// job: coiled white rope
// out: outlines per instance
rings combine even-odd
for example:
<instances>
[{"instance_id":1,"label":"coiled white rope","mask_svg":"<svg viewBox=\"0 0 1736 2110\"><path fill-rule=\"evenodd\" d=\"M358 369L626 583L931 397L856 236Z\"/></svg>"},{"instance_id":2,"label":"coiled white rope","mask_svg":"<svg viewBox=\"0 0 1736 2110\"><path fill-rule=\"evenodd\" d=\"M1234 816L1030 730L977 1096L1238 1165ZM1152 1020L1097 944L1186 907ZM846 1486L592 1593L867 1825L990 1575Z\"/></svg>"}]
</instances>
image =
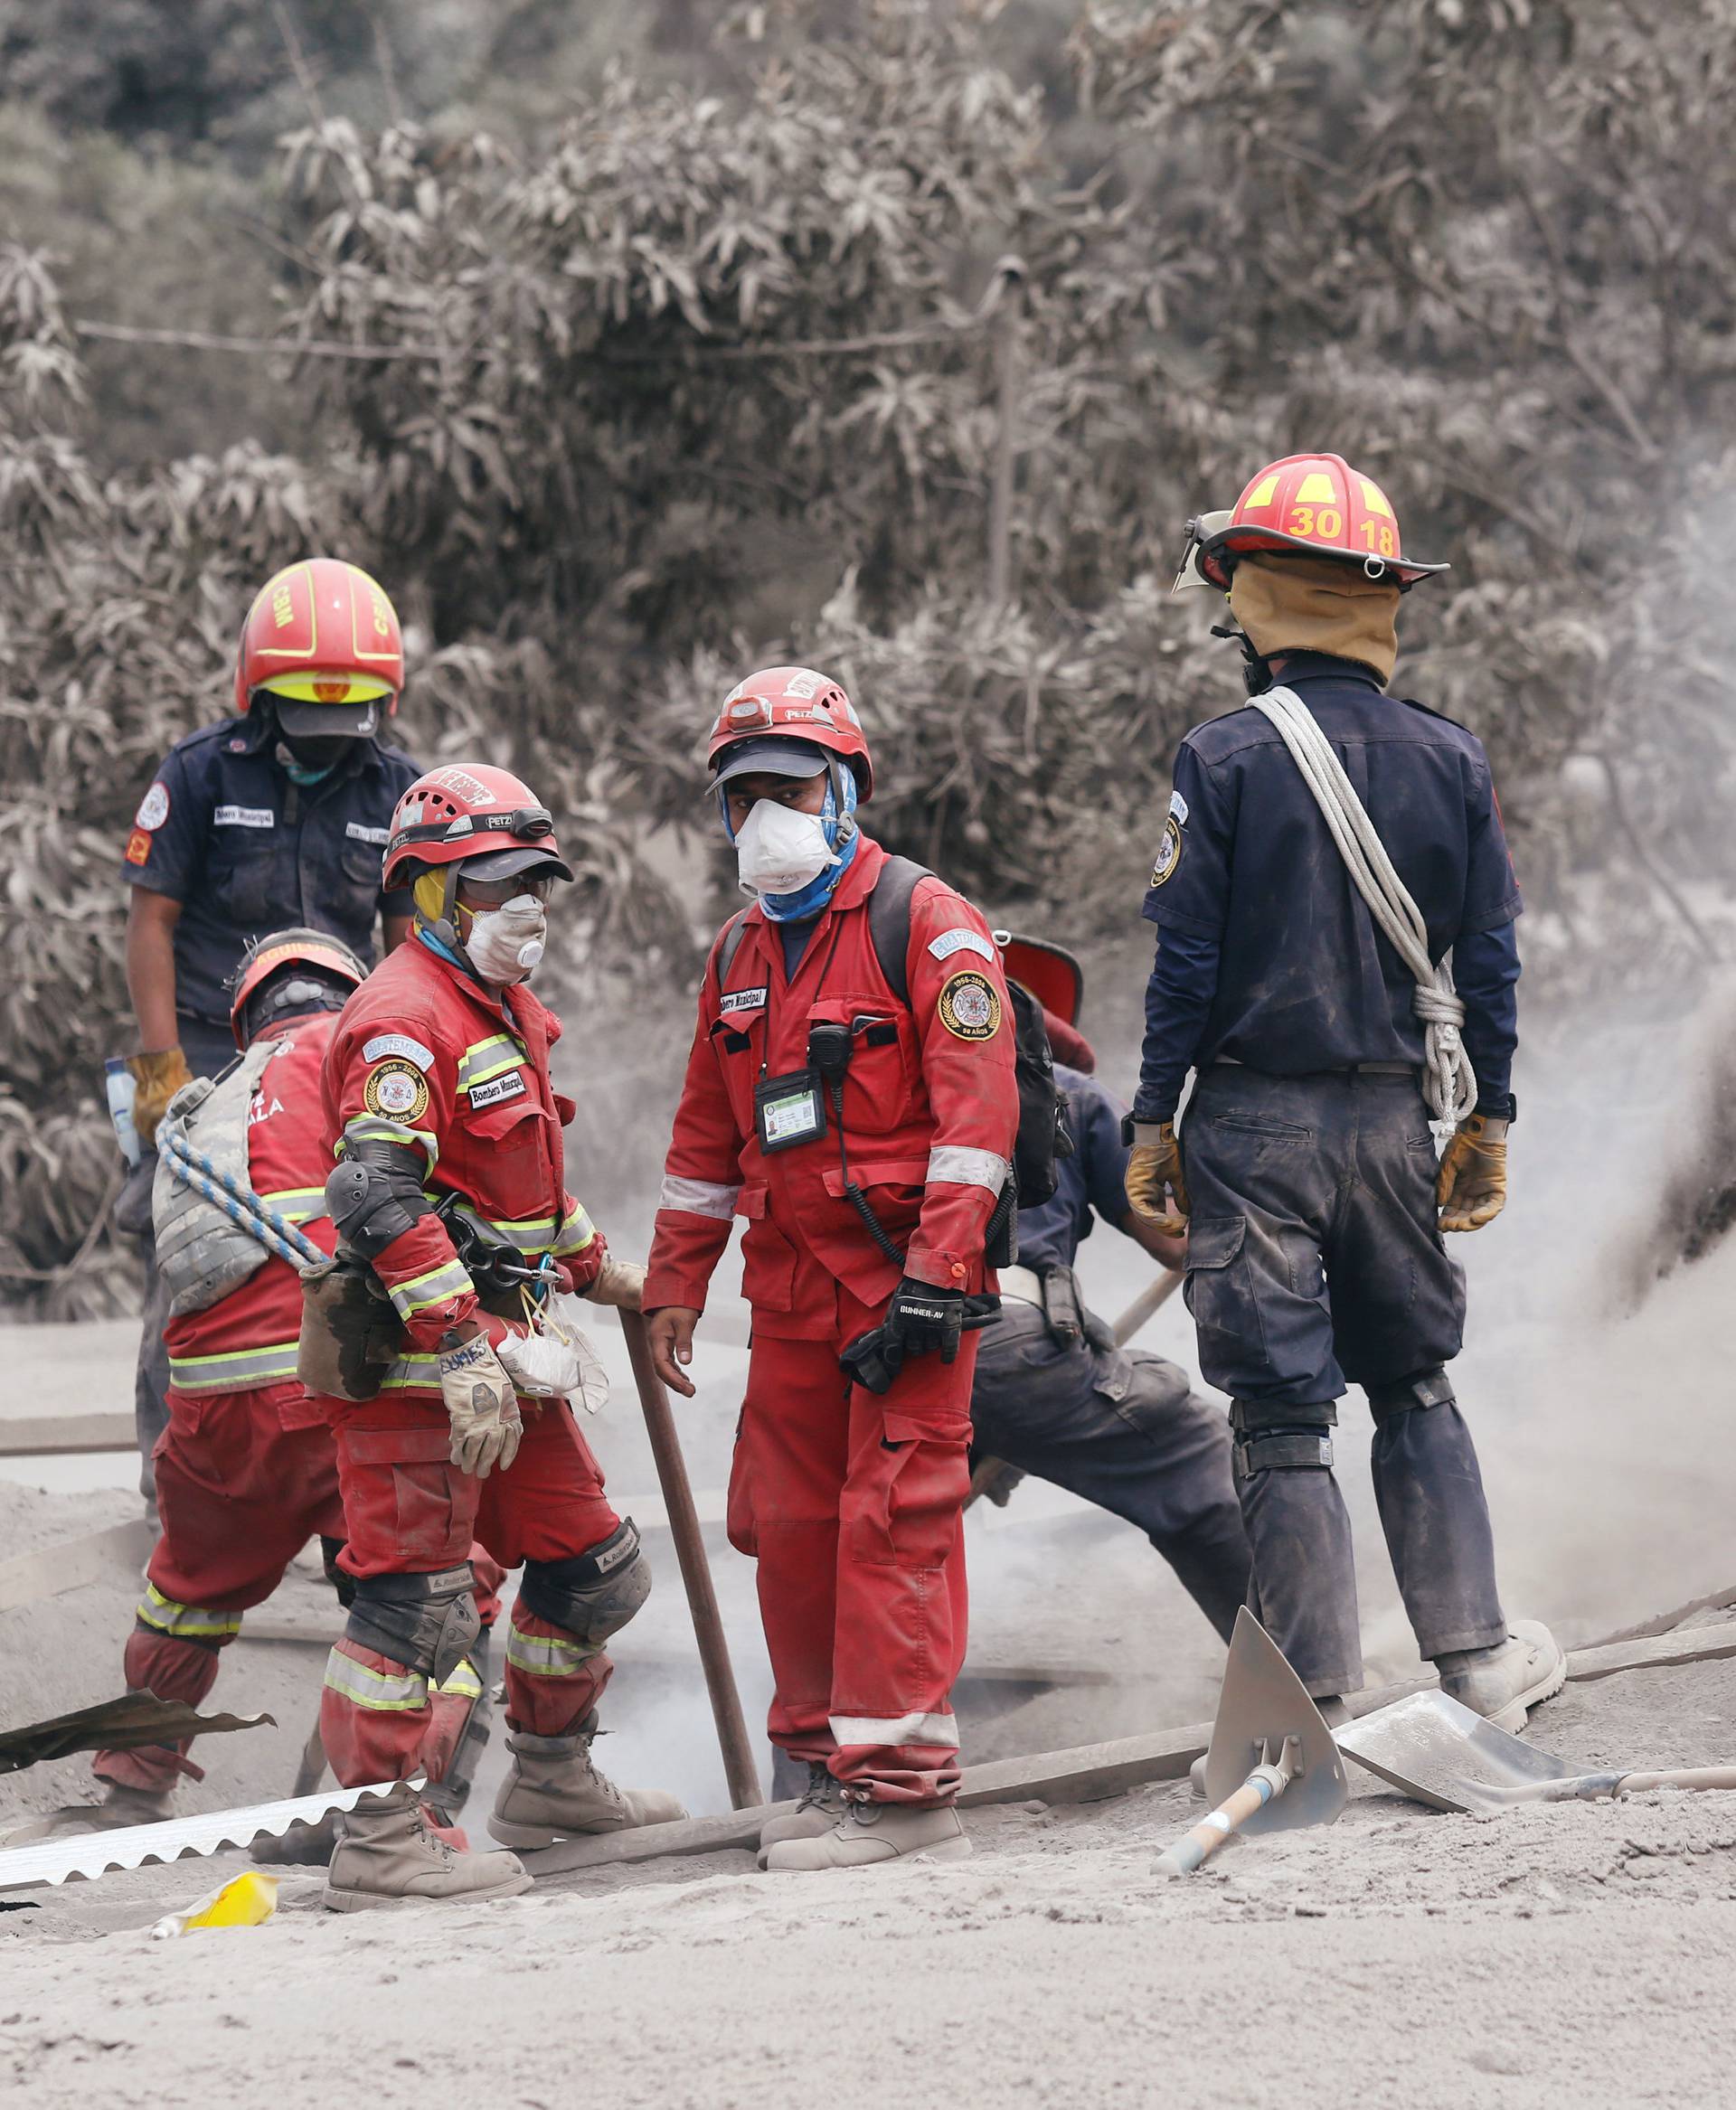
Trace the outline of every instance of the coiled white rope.
<instances>
[{"instance_id":1,"label":"coiled white rope","mask_svg":"<svg viewBox=\"0 0 1736 2110\"><path fill-rule=\"evenodd\" d=\"M1395 949L1416 983L1412 1007L1425 1026L1424 1097L1435 1118L1431 1124L1439 1150L1476 1104L1477 1079L1460 1036L1465 1013L1445 957L1438 966L1429 958L1427 927L1329 741L1302 699L1292 690L1278 686L1250 699L1277 728L1320 809L1352 879L1380 929Z\"/></svg>"}]
</instances>

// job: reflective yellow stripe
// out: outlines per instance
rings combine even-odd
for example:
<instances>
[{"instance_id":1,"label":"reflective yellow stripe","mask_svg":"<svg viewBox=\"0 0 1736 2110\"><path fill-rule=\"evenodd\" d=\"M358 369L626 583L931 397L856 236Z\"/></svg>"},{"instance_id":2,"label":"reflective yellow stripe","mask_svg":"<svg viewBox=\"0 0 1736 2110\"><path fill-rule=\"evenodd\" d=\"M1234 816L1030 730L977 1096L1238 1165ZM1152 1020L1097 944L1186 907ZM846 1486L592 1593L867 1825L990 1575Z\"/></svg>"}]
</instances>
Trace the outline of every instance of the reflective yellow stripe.
<instances>
[{"instance_id":1,"label":"reflective yellow stripe","mask_svg":"<svg viewBox=\"0 0 1736 2110\"><path fill-rule=\"evenodd\" d=\"M301 1223L324 1215L326 1211L323 1187L285 1190L264 1194L260 1198L265 1203L294 1223Z\"/></svg>"},{"instance_id":2,"label":"reflective yellow stripe","mask_svg":"<svg viewBox=\"0 0 1736 2110\"><path fill-rule=\"evenodd\" d=\"M527 1635L514 1625L509 1629L506 1663L530 1674L552 1677L578 1676L589 1661L602 1653L602 1644L585 1644L561 1637Z\"/></svg>"},{"instance_id":3,"label":"reflective yellow stripe","mask_svg":"<svg viewBox=\"0 0 1736 2110\"><path fill-rule=\"evenodd\" d=\"M440 1386L438 1355L431 1353L413 1353L399 1357L389 1366L382 1383L382 1389L429 1389L438 1391Z\"/></svg>"},{"instance_id":4,"label":"reflective yellow stripe","mask_svg":"<svg viewBox=\"0 0 1736 2110\"><path fill-rule=\"evenodd\" d=\"M232 1636L240 1632L243 1619L241 1614L184 1605L165 1597L148 1581L146 1593L136 1609L136 1616L142 1623L161 1633L177 1637L207 1636Z\"/></svg>"},{"instance_id":5,"label":"reflective yellow stripe","mask_svg":"<svg viewBox=\"0 0 1736 2110\"><path fill-rule=\"evenodd\" d=\"M223 1390L242 1390L294 1379L297 1373L298 1341L197 1357L171 1357L169 1362L170 1384L178 1391L188 1395Z\"/></svg>"},{"instance_id":6,"label":"reflective yellow stripe","mask_svg":"<svg viewBox=\"0 0 1736 2110\"><path fill-rule=\"evenodd\" d=\"M475 1292L475 1284L462 1263L455 1258L388 1290L391 1301L401 1318L408 1320L418 1313Z\"/></svg>"},{"instance_id":7,"label":"reflective yellow stripe","mask_svg":"<svg viewBox=\"0 0 1736 2110\"><path fill-rule=\"evenodd\" d=\"M433 1685L430 1690L442 1696L476 1700L480 1697L482 1691L480 1679L468 1659L464 1659L444 1682Z\"/></svg>"},{"instance_id":8,"label":"reflective yellow stripe","mask_svg":"<svg viewBox=\"0 0 1736 2110\"><path fill-rule=\"evenodd\" d=\"M581 1252L590 1246L596 1235L594 1225L582 1207L575 1207L573 1212L561 1226L553 1250L557 1258Z\"/></svg>"},{"instance_id":9,"label":"reflective yellow stripe","mask_svg":"<svg viewBox=\"0 0 1736 2110\"><path fill-rule=\"evenodd\" d=\"M422 1709L428 1704L428 1681L423 1675L411 1672L382 1673L334 1649L328 1658L324 1681L325 1686L363 1708L373 1711L409 1711Z\"/></svg>"},{"instance_id":10,"label":"reflective yellow stripe","mask_svg":"<svg viewBox=\"0 0 1736 2110\"><path fill-rule=\"evenodd\" d=\"M467 1049L458 1064L457 1083L458 1091L468 1093L474 1087L523 1066L529 1060L526 1051L517 1041L505 1035L497 1035Z\"/></svg>"},{"instance_id":11,"label":"reflective yellow stripe","mask_svg":"<svg viewBox=\"0 0 1736 2110\"><path fill-rule=\"evenodd\" d=\"M527 1255L536 1255L550 1249L559 1229L559 1219L552 1215L532 1220L484 1220Z\"/></svg>"},{"instance_id":12,"label":"reflective yellow stripe","mask_svg":"<svg viewBox=\"0 0 1736 2110\"><path fill-rule=\"evenodd\" d=\"M344 1141L352 1138L357 1141L382 1140L418 1149L423 1154L428 1170L431 1171L439 1158L438 1139L432 1132L414 1130L379 1116L364 1113L353 1117L345 1126L344 1135L339 1140L339 1156Z\"/></svg>"}]
</instances>

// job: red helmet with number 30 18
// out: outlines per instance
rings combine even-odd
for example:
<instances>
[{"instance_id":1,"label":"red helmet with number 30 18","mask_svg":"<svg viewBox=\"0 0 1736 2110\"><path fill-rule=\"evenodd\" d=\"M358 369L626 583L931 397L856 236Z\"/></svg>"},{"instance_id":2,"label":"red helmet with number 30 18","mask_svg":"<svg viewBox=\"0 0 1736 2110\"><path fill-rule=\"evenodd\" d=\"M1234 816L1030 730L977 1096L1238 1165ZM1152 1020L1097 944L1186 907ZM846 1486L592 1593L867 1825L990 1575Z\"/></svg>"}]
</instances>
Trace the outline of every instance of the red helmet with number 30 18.
<instances>
[{"instance_id":1,"label":"red helmet with number 30 18","mask_svg":"<svg viewBox=\"0 0 1736 2110\"><path fill-rule=\"evenodd\" d=\"M858 713L840 684L825 674L803 666L778 666L760 670L740 682L724 701L711 736L707 760L714 771L722 753L739 742L775 736L802 740L850 762L855 776L858 803L866 803L873 792L872 763Z\"/></svg>"},{"instance_id":2,"label":"red helmet with number 30 18","mask_svg":"<svg viewBox=\"0 0 1736 2110\"><path fill-rule=\"evenodd\" d=\"M490 764L447 764L424 774L406 789L391 818L382 885L386 891L409 884L420 869L487 860L476 877L505 877L509 871L546 864L569 881L573 875L558 851L552 815L523 781L511 773Z\"/></svg>"},{"instance_id":3,"label":"red helmet with number 30 18","mask_svg":"<svg viewBox=\"0 0 1736 2110\"><path fill-rule=\"evenodd\" d=\"M1288 457L1266 466L1248 484L1229 516L1210 515L1190 524L1191 545L1183 567L1184 579L1192 563L1205 581L1227 592L1236 562L1243 556L1262 553L1320 556L1354 563L1373 579L1386 579L1405 589L1421 579L1450 569L1447 563L1425 563L1403 558L1394 509L1379 485L1335 453Z\"/></svg>"}]
</instances>

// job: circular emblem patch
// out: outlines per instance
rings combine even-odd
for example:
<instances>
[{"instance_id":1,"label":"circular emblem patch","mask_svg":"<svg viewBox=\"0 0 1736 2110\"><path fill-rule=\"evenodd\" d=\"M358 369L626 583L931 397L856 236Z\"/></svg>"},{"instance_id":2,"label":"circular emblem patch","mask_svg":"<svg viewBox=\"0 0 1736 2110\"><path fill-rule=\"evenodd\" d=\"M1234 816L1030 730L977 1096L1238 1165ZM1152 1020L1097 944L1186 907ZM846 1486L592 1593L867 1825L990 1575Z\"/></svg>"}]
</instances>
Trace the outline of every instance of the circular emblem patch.
<instances>
[{"instance_id":1,"label":"circular emblem patch","mask_svg":"<svg viewBox=\"0 0 1736 2110\"><path fill-rule=\"evenodd\" d=\"M135 816L135 827L148 832L156 832L168 817L170 808L170 796L165 787L159 781L152 784L144 796Z\"/></svg>"},{"instance_id":2,"label":"circular emblem patch","mask_svg":"<svg viewBox=\"0 0 1736 2110\"><path fill-rule=\"evenodd\" d=\"M939 1016L943 1026L956 1037L976 1042L991 1039L999 1029L1002 1016L1001 998L990 981L979 972L969 970L956 974L943 985L939 1001Z\"/></svg>"},{"instance_id":3,"label":"circular emblem patch","mask_svg":"<svg viewBox=\"0 0 1736 2110\"><path fill-rule=\"evenodd\" d=\"M1163 885L1173 875L1179 863L1184 848L1180 824L1173 813L1166 820L1148 884L1154 888Z\"/></svg>"},{"instance_id":4,"label":"circular emblem patch","mask_svg":"<svg viewBox=\"0 0 1736 2110\"><path fill-rule=\"evenodd\" d=\"M424 1116L430 1099L427 1079L413 1065L401 1059L389 1059L374 1066L365 1080L363 1097L366 1108L376 1116L408 1126Z\"/></svg>"}]
</instances>

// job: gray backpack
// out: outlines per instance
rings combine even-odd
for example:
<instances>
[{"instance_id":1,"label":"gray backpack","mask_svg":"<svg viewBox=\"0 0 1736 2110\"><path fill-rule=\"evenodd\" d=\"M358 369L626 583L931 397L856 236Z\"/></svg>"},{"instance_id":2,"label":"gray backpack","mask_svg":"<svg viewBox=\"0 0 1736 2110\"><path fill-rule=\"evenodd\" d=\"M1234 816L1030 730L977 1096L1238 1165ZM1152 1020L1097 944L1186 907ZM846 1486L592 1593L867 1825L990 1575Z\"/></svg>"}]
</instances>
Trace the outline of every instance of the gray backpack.
<instances>
[{"instance_id":1,"label":"gray backpack","mask_svg":"<svg viewBox=\"0 0 1736 2110\"><path fill-rule=\"evenodd\" d=\"M267 1249L222 1210L175 1176L162 1143L175 1134L243 1186L250 1183L247 1139L249 1109L268 1065L283 1050L284 1042L267 1040L258 1043L216 1081L195 1079L175 1095L160 1126L159 1156L153 1184L152 1210L158 1269L171 1295L170 1313L173 1317L209 1308L257 1272L268 1258Z\"/></svg>"}]
</instances>

